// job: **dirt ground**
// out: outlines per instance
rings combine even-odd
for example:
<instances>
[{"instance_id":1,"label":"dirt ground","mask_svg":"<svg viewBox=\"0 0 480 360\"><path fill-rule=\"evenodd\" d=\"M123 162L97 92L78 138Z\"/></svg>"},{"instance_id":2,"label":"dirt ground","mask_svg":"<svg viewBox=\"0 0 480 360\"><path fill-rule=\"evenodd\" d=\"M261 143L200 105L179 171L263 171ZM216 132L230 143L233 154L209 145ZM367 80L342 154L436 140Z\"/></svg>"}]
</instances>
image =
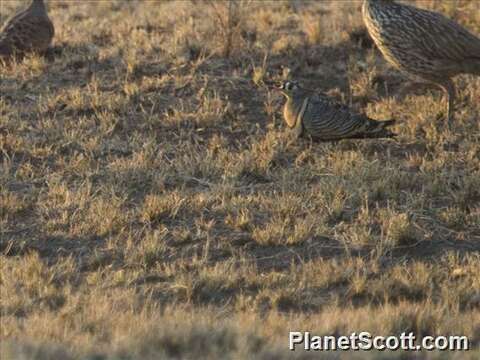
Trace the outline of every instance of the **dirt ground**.
<instances>
[{"instance_id":1,"label":"dirt ground","mask_svg":"<svg viewBox=\"0 0 480 360\"><path fill-rule=\"evenodd\" d=\"M319 335L347 335L356 330L386 335L412 331L417 335L468 335L472 351L465 353L354 353L355 359L479 359L480 347L480 77L462 76L455 79L458 91L455 122L450 130L444 126L445 104L441 90L425 89L396 100L394 96L408 79L390 67L372 44L362 24L360 1L244 1L232 3L217 1L48 1L48 9L57 32L47 57L33 56L0 69L0 267L2 359L268 359L353 358L351 354L288 351L288 331L307 331ZM283 98L263 84L293 78L377 119L397 118L397 139L313 143L307 140L293 141L282 119ZM417 6L442 12L480 35L480 1L459 1L415 1ZM22 1L1 1L0 24L26 3Z\"/></svg>"}]
</instances>

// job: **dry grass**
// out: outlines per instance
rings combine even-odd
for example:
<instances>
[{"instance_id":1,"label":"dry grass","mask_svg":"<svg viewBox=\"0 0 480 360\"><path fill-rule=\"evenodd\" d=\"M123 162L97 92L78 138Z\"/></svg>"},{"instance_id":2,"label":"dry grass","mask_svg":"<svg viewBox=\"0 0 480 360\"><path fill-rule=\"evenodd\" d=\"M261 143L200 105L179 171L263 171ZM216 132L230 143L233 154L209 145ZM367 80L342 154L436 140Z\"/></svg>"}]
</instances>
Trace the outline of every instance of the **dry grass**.
<instances>
[{"instance_id":1,"label":"dry grass","mask_svg":"<svg viewBox=\"0 0 480 360\"><path fill-rule=\"evenodd\" d=\"M361 36L360 2L202 2L50 1L50 14L58 30L50 59L34 57L0 69L0 185L1 315L2 359L146 359L169 358L314 358L317 354L287 351L288 330L304 330L319 334L345 334L362 330L384 335L412 331L417 334L468 335L475 350L467 354L472 360L480 355L480 150L479 146L480 78L458 77L458 118L451 132L443 128L441 92L426 91L397 102L392 99L403 80ZM264 80L278 80L292 77L346 102L376 118L398 118L398 141L348 141L332 144L292 143L281 120L282 99L262 86ZM445 12L480 34L479 2L473 1L418 2L420 6ZM23 3L1 1L1 22ZM455 357L435 352L415 355L430 359ZM386 354L357 353L358 358L382 357ZM387 358L411 358L397 353Z\"/></svg>"}]
</instances>

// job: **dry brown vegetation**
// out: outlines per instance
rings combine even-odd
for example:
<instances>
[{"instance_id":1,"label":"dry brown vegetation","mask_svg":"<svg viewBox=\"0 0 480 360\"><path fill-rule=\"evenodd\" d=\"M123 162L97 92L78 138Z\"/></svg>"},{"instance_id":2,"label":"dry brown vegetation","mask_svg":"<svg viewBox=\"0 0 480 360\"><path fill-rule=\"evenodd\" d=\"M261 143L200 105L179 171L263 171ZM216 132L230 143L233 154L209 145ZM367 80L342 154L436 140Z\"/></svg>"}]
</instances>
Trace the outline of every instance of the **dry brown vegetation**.
<instances>
[{"instance_id":1,"label":"dry brown vegetation","mask_svg":"<svg viewBox=\"0 0 480 360\"><path fill-rule=\"evenodd\" d=\"M398 101L392 99L405 79L387 65L361 31L360 2L334 1L313 2L119 1L49 1L49 13L56 26L55 45L47 58L34 56L0 69L0 187L1 317L2 359L57 359L258 358L262 359L316 358L323 354L287 351L289 330L304 330L321 335L368 331L382 335L413 331L418 335L469 335L473 350L463 354L429 353L415 354L355 353L356 358L478 359L480 352L480 149L479 144L480 78L457 77L457 119L451 131L443 126L441 91L427 90ZM398 140L345 141L334 144L292 142L282 122L280 107L283 99L262 84L287 78L297 79L377 118L398 118ZM443 12L480 35L480 2L466 1L417 1L417 5ZM1 23L24 2L1 1Z\"/></svg>"}]
</instances>

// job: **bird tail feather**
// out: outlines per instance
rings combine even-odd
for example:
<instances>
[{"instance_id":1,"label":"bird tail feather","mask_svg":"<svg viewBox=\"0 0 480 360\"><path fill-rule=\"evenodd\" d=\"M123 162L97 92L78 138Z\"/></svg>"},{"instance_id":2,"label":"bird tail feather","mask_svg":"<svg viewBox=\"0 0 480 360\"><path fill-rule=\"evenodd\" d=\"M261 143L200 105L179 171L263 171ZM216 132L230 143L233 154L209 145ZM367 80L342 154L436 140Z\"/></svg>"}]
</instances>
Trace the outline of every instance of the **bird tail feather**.
<instances>
[{"instance_id":1,"label":"bird tail feather","mask_svg":"<svg viewBox=\"0 0 480 360\"><path fill-rule=\"evenodd\" d=\"M390 119L391 120L379 121L371 120L367 129L362 133L358 135L358 138L392 138L397 136L397 134L393 132L388 128L392 126L396 123L396 120Z\"/></svg>"},{"instance_id":2,"label":"bird tail feather","mask_svg":"<svg viewBox=\"0 0 480 360\"><path fill-rule=\"evenodd\" d=\"M480 76L480 57L476 58L470 59L465 63L466 70L465 72L470 74Z\"/></svg>"}]
</instances>

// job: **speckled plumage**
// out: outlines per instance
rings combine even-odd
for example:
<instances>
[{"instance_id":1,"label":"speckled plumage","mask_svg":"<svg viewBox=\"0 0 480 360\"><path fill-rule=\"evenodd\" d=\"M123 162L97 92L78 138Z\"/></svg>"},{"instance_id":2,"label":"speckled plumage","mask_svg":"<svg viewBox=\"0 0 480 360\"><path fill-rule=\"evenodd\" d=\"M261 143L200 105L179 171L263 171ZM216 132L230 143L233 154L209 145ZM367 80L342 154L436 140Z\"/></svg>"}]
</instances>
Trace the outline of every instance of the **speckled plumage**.
<instances>
[{"instance_id":1,"label":"speckled plumage","mask_svg":"<svg viewBox=\"0 0 480 360\"><path fill-rule=\"evenodd\" d=\"M406 5L397 3L392 0L364 0L362 12L364 22L370 35L388 62L413 78L439 85L448 95L448 120L452 118L455 92L452 77L464 73L480 75L480 39L453 21L440 14Z\"/></svg>"},{"instance_id":2,"label":"speckled plumage","mask_svg":"<svg viewBox=\"0 0 480 360\"><path fill-rule=\"evenodd\" d=\"M21 56L29 52L35 52L42 53L46 51L52 41L54 34L54 28L53 24L49 18L43 0L33 0L28 8L18 13L7 21L0 31L0 58L8 58L14 56Z\"/></svg>"},{"instance_id":3,"label":"speckled plumage","mask_svg":"<svg viewBox=\"0 0 480 360\"><path fill-rule=\"evenodd\" d=\"M344 139L365 138L384 138L395 137L394 133L386 128L394 124L395 120L381 121L375 121L362 114L355 113L346 106L335 101L324 95L315 93L301 87L295 82L286 81L279 88L287 99L284 108L284 118L288 126L295 131L296 136L308 136L315 140L324 141L332 141Z\"/></svg>"}]
</instances>

